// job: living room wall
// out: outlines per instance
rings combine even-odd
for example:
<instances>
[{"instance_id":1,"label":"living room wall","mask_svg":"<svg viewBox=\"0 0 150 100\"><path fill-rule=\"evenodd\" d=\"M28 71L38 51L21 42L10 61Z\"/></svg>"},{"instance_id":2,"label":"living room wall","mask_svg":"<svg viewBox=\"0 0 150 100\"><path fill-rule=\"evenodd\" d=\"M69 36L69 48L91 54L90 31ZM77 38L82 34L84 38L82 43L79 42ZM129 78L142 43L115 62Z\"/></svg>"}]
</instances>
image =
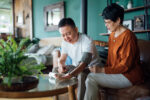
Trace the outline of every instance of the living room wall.
<instances>
[{"instance_id":1,"label":"living room wall","mask_svg":"<svg viewBox=\"0 0 150 100\"><path fill-rule=\"evenodd\" d=\"M44 7L48 5L58 3L56 2L64 1L65 3L65 17L71 17L75 22L75 23L79 29L80 31L80 2L82 1L78 0L33 0L33 29L34 37L40 38L55 37L59 37L60 35L61 34L57 31L53 31L49 32L44 31Z\"/></svg>"},{"instance_id":2,"label":"living room wall","mask_svg":"<svg viewBox=\"0 0 150 100\"><path fill-rule=\"evenodd\" d=\"M104 24L104 22L101 16L99 16L100 12L101 14L103 10L107 5L107 0L87 0L88 2L88 25L87 32L90 37L94 40L97 40L108 41L108 36L101 36L98 34L103 33L107 33L107 30ZM56 3L62 1L62 0L39 0L33 0L33 27L34 37L40 38L51 37L60 37L60 35L58 31L46 32L44 30L44 14L43 10L44 6L45 6ZM80 18L81 4L81 0L63 0L64 2L65 2L65 16L73 18L80 32ZM129 12L125 14L125 20L133 19L134 17L135 16L144 14L144 10L140 11ZM143 39L148 40L148 38L147 33L135 33L138 39ZM133 0L133 6L139 6L143 5L143 0L139 1L140 0ZM125 7L128 1L129 0L120 0L121 1L125 1ZM117 2L118 0L114 0L112 1Z\"/></svg>"},{"instance_id":3,"label":"living room wall","mask_svg":"<svg viewBox=\"0 0 150 100\"><path fill-rule=\"evenodd\" d=\"M108 36L102 36L98 34L103 33L107 33L107 30L104 24L104 22L102 16L98 15L102 13L103 9L107 6L107 2L106 1L108 0L88 0L88 35L94 39L95 40L109 41L108 40ZM142 15L144 14L144 10L139 10L137 11L127 12L126 11L124 20L129 20L134 19L134 16ZM132 0L133 7L137 7L145 5L144 4L144 0ZM147 33L135 33L138 39L142 39L147 40L149 39ZM111 0L114 2L118 2L120 5L124 5L125 10L127 5L127 4L129 0ZM148 9L150 15L150 8L149 10ZM150 19L149 22L150 24ZM150 34L149 35L150 37Z\"/></svg>"}]
</instances>

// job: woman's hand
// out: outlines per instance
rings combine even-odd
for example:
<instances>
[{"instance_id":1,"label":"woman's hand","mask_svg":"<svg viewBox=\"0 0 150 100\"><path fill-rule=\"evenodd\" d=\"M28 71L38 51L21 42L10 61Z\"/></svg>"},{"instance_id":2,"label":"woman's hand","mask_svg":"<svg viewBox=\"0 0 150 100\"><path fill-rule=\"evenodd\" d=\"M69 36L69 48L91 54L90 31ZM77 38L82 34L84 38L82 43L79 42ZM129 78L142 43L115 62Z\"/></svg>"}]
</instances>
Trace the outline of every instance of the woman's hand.
<instances>
[{"instance_id":1,"label":"woman's hand","mask_svg":"<svg viewBox=\"0 0 150 100\"><path fill-rule=\"evenodd\" d=\"M89 70L94 73L105 73L105 71L104 67L89 67Z\"/></svg>"}]
</instances>

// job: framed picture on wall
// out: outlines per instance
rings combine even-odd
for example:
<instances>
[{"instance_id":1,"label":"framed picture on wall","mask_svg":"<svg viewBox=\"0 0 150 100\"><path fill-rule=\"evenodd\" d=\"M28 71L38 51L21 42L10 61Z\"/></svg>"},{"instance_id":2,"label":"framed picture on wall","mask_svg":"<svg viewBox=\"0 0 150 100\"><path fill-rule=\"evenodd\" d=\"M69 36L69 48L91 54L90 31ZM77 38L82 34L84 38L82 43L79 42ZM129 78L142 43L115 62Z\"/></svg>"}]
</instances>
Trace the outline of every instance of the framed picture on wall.
<instances>
[{"instance_id":1,"label":"framed picture on wall","mask_svg":"<svg viewBox=\"0 0 150 100\"><path fill-rule=\"evenodd\" d=\"M133 20L127 20L123 21L123 26L124 26L129 29L132 30L133 30Z\"/></svg>"},{"instance_id":2,"label":"framed picture on wall","mask_svg":"<svg viewBox=\"0 0 150 100\"><path fill-rule=\"evenodd\" d=\"M147 2L148 4L146 5L150 5L150 0L147 0Z\"/></svg>"},{"instance_id":3,"label":"framed picture on wall","mask_svg":"<svg viewBox=\"0 0 150 100\"><path fill-rule=\"evenodd\" d=\"M140 31L145 29L145 16L143 15L139 15L141 16L135 16L134 19L134 31Z\"/></svg>"},{"instance_id":4,"label":"framed picture on wall","mask_svg":"<svg viewBox=\"0 0 150 100\"><path fill-rule=\"evenodd\" d=\"M44 7L44 30L47 31L54 31L58 29L58 24L61 19L64 18L64 2L57 2L59 3L52 4Z\"/></svg>"}]
</instances>

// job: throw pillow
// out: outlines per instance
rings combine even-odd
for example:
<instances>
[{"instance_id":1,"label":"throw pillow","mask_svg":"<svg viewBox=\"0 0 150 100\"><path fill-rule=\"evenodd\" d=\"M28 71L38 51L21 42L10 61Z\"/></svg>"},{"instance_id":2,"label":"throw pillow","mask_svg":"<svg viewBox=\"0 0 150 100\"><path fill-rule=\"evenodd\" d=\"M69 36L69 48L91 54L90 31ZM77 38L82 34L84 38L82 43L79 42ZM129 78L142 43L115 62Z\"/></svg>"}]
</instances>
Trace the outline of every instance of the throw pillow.
<instances>
[{"instance_id":1,"label":"throw pillow","mask_svg":"<svg viewBox=\"0 0 150 100\"><path fill-rule=\"evenodd\" d=\"M32 45L30 48L29 48L27 52L30 53L36 53L39 48L39 45L37 44Z\"/></svg>"},{"instance_id":2,"label":"throw pillow","mask_svg":"<svg viewBox=\"0 0 150 100\"><path fill-rule=\"evenodd\" d=\"M54 49L56 47L53 45L50 45L43 47L38 50L37 53L37 54L41 55L39 54L44 55L50 55Z\"/></svg>"}]
</instances>

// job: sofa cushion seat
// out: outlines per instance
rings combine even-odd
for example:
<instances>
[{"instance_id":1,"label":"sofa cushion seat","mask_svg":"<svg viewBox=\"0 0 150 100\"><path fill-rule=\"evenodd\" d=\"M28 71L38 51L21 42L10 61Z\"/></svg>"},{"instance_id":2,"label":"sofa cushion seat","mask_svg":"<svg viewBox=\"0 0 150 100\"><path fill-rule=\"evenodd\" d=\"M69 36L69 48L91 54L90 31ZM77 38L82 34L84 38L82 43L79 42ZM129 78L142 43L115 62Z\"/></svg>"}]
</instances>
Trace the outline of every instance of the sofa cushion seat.
<instances>
[{"instance_id":1,"label":"sofa cushion seat","mask_svg":"<svg viewBox=\"0 0 150 100\"><path fill-rule=\"evenodd\" d=\"M148 83L145 83L137 85L132 86L127 88L119 89L115 89L105 88L105 91L107 99L107 100L111 99L109 100L134 100L139 97L148 96L150 95L150 87L149 86L150 82L146 82Z\"/></svg>"}]
</instances>

